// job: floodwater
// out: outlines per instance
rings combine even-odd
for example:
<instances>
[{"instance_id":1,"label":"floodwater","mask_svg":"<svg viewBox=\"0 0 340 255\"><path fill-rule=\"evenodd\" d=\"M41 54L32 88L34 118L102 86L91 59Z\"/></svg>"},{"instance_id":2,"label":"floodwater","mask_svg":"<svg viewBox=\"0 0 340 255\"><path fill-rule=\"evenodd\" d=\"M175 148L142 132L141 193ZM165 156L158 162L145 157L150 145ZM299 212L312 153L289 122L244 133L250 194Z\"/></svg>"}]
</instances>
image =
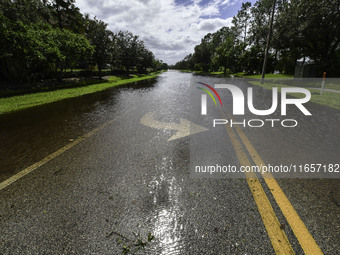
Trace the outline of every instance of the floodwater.
<instances>
[{"instance_id":1,"label":"floodwater","mask_svg":"<svg viewBox=\"0 0 340 255\"><path fill-rule=\"evenodd\" d=\"M190 178L190 164L197 159L205 164L222 163L240 165L223 126L213 129L210 121L212 117L221 118L212 101L208 103L209 118L200 117L200 91L196 87L202 82L212 85L226 83L236 84L245 94L248 85L244 79L231 79L196 75L169 70L154 79L114 88L101 92L0 116L0 181L4 180L107 122L118 119L94 136L84 141L20 180L20 185L12 184L0 194L4 202L0 209L0 246L5 247L5 254L19 254L28 249L36 253L119 254L123 251L123 244L130 244L147 237L148 232L156 238L142 250L135 252L143 254L274 254L273 249L245 179L236 178L210 179ZM273 164L339 163L340 117L339 111L311 103L305 104L313 116L306 117L293 107L289 108L288 117L296 119L299 124L296 128L271 127L255 128L244 127L244 131L265 162ZM314 229L313 236L326 254L340 249L336 237L337 229L338 198L327 193L339 194L338 180L323 182L303 179L282 182L289 197L309 229ZM140 118L152 111L157 121L167 123L179 123L182 118L206 127L208 131L171 141L167 141L176 131L165 129L158 129L141 125ZM271 91L254 86L255 108L269 109L271 103ZM229 92L219 90L225 111L230 115L233 101ZM286 233L296 253L301 254L302 250L288 226ZM321 201L311 190L320 189L327 196ZM269 117L283 119L279 110ZM256 118L247 110L244 119ZM289 226L282 215L278 213L279 220ZM278 211L273 198L269 197L275 210ZM303 204L299 201L303 193ZM240 120L240 116L234 118Z\"/></svg>"},{"instance_id":2,"label":"floodwater","mask_svg":"<svg viewBox=\"0 0 340 255\"><path fill-rule=\"evenodd\" d=\"M122 86L93 94L65 100L8 114L0 115L0 141L1 145L0 150L1 159L0 164L0 181L3 181L18 171L38 161L72 141L83 135L114 117L127 108L135 103L139 96L146 93L152 89L156 82L155 78L127 85Z\"/></svg>"}]
</instances>

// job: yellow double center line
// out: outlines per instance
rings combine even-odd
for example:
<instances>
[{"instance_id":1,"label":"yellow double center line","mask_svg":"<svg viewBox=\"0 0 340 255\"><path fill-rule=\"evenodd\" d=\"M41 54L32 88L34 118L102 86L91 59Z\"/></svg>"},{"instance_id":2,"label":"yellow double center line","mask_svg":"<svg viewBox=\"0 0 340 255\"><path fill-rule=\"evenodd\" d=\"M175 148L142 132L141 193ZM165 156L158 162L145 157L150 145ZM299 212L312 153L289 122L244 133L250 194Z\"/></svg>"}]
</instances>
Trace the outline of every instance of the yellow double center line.
<instances>
[{"instance_id":1,"label":"yellow double center line","mask_svg":"<svg viewBox=\"0 0 340 255\"><path fill-rule=\"evenodd\" d=\"M258 179L254 173L245 173L249 187L251 191L269 237L276 254L295 254L279 221ZM263 173L262 175L268 187L295 235L306 255L318 255L323 253L286 196L274 178L270 173ZM256 166L265 165L262 159L240 127L235 127L237 134L235 133L234 129L227 125L226 126L226 130L231 140L232 145L236 153L237 158L242 166L251 166L250 161L239 140L238 136L240 137L243 144Z\"/></svg>"},{"instance_id":2,"label":"yellow double center line","mask_svg":"<svg viewBox=\"0 0 340 255\"><path fill-rule=\"evenodd\" d=\"M268 234L276 254L294 254L294 252L283 229L282 229L274 211L258 179L254 173L246 173L247 182L251 191ZM316 255L323 254L321 250L313 238L282 190L276 181L270 173L264 173L262 174L267 185L286 219L293 231L302 248L306 255ZM226 130L230 138L240 164L244 166L251 166L251 163L238 138L239 135L244 146L247 150L252 159L257 166L265 165L263 161L247 137L239 127L235 127L237 134L235 133L234 129L226 125ZM16 174L0 184L0 190L1 190L63 153L78 144L83 140L92 136L117 120L118 116L88 133L82 137L67 145L38 162ZM131 112L131 108L124 113Z\"/></svg>"}]
</instances>

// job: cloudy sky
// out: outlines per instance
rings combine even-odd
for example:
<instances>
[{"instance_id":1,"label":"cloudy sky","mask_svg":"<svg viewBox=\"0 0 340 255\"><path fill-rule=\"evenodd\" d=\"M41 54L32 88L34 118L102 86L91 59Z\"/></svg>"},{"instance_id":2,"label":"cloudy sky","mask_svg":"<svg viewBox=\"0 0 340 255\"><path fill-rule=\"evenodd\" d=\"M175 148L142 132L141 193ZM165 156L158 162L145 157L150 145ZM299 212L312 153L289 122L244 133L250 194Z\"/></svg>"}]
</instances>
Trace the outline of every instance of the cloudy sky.
<instances>
[{"instance_id":1,"label":"cloudy sky","mask_svg":"<svg viewBox=\"0 0 340 255\"><path fill-rule=\"evenodd\" d=\"M214 0L210 1L204 0L76 0L76 6L78 6L83 14L88 13L92 17L96 16L99 19L109 24L109 29L115 32L121 30L127 30L139 36L146 44L149 49L155 54L156 58L160 59L169 64L173 64L182 59L188 54L193 52L194 46L200 43L201 38L209 32L214 32L224 26L230 26L233 17L240 8L242 2L246 2L246 0ZM247 0L253 3L256 0Z\"/></svg>"}]
</instances>

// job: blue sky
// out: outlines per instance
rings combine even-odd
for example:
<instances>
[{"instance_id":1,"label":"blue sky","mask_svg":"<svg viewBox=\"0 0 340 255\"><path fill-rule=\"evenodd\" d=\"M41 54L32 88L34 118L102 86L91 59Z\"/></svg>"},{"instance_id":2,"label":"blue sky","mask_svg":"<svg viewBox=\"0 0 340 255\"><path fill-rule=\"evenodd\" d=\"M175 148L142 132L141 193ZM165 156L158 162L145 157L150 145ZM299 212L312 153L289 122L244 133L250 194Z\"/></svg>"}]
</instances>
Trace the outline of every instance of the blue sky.
<instances>
[{"instance_id":1,"label":"blue sky","mask_svg":"<svg viewBox=\"0 0 340 255\"><path fill-rule=\"evenodd\" d=\"M115 32L121 30L127 30L139 36L146 44L149 49L155 54L156 58L160 59L169 64L173 64L182 59L188 54L193 52L194 46L200 43L201 38L209 32L214 32L224 26L230 26L232 18L241 7L242 2L246 2L246 0L214 0L210 1L204 0L76 0L76 4L80 9L82 13L88 13L92 17L96 16L98 18L109 24L109 29ZM257 1L249 0L253 4Z\"/></svg>"}]
</instances>

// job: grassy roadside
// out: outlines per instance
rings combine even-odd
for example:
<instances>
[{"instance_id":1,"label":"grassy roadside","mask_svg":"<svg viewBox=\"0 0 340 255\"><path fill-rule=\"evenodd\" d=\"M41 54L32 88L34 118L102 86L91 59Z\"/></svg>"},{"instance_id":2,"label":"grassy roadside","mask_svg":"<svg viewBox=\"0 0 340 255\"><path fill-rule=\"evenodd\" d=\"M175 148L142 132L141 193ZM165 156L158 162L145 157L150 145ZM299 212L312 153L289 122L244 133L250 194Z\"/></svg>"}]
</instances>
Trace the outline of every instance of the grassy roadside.
<instances>
[{"instance_id":1,"label":"grassy roadside","mask_svg":"<svg viewBox=\"0 0 340 255\"><path fill-rule=\"evenodd\" d=\"M265 77L267 79L289 79L293 78L293 75L283 74L266 74ZM261 79L262 77L262 75L260 74L253 75L249 75L242 73L241 73L234 74L238 77L241 77L257 79Z\"/></svg>"},{"instance_id":2,"label":"grassy roadside","mask_svg":"<svg viewBox=\"0 0 340 255\"><path fill-rule=\"evenodd\" d=\"M221 73L220 71L214 72L197 71L191 70L181 70L183 69L179 70L179 68L177 71L189 73L199 74L206 75L224 75L224 74L223 70ZM229 76L229 74L226 74L226 76Z\"/></svg>"},{"instance_id":3,"label":"grassy roadside","mask_svg":"<svg viewBox=\"0 0 340 255\"><path fill-rule=\"evenodd\" d=\"M124 84L126 84L139 81L153 78L159 75L162 72L158 72L150 75L138 76L131 78L123 78L114 76L109 78L108 82L95 84L87 86L63 89L53 91L28 94L18 96L14 96L5 98L0 98L0 114L2 114L20 110L31 107L45 104L62 100L67 98L71 98L93 93L96 92L105 90L109 88Z\"/></svg>"},{"instance_id":4,"label":"grassy roadside","mask_svg":"<svg viewBox=\"0 0 340 255\"><path fill-rule=\"evenodd\" d=\"M318 104L330 107L336 109L340 110L340 93L324 91L322 97L320 94L320 90L317 89L320 88L320 83L310 83L308 88L311 92L311 99L310 101ZM266 88L271 90L274 87L280 88L284 87L288 87L290 86L285 84L279 83L267 83L261 84L259 81L249 80L248 83ZM293 78L293 75L281 74L266 74L265 77L267 79L279 79L283 82L285 79L289 80ZM241 78L261 79L261 74L255 75L250 75L243 73L235 73L227 75L236 77ZM177 70L183 72L189 72L198 74L213 75L223 75L223 72L205 72L199 71L181 70ZM325 88L328 89L340 90L339 84L327 84ZM305 96L299 93L292 93L291 95L295 97L300 98Z\"/></svg>"},{"instance_id":5,"label":"grassy roadside","mask_svg":"<svg viewBox=\"0 0 340 255\"><path fill-rule=\"evenodd\" d=\"M246 78L261 79L261 74L252 75L244 73L245 72L240 72L238 73L228 73L224 76L230 77L234 77L241 78L245 77ZM177 71L184 72L193 73L197 74L210 75L219 75L223 76L225 72L221 71L211 72L198 71L184 70L179 70ZM266 74L265 77L267 79L282 79L293 78L293 76L292 75L284 74Z\"/></svg>"},{"instance_id":6,"label":"grassy roadside","mask_svg":"<svg viewBox=\"0 0 340 255\"><path fill-rule=\"evenodd\" d=\"M320 91L312 88L306 88L310 90L311 94L311 99L310 101L318 104L330 107L336 109L340 110L340 93L324 91L322 96L320 95ZM247 81L250 83L254 85L263 87L267 89L271 89L274 87L280 88L285 87L290 87L289 85L281 84L266 83L262 84L258 81ZM299 93L293 93L289 95L291 95L298 98L304 97L305 96Z\"/></svg>"}]
</instances>

